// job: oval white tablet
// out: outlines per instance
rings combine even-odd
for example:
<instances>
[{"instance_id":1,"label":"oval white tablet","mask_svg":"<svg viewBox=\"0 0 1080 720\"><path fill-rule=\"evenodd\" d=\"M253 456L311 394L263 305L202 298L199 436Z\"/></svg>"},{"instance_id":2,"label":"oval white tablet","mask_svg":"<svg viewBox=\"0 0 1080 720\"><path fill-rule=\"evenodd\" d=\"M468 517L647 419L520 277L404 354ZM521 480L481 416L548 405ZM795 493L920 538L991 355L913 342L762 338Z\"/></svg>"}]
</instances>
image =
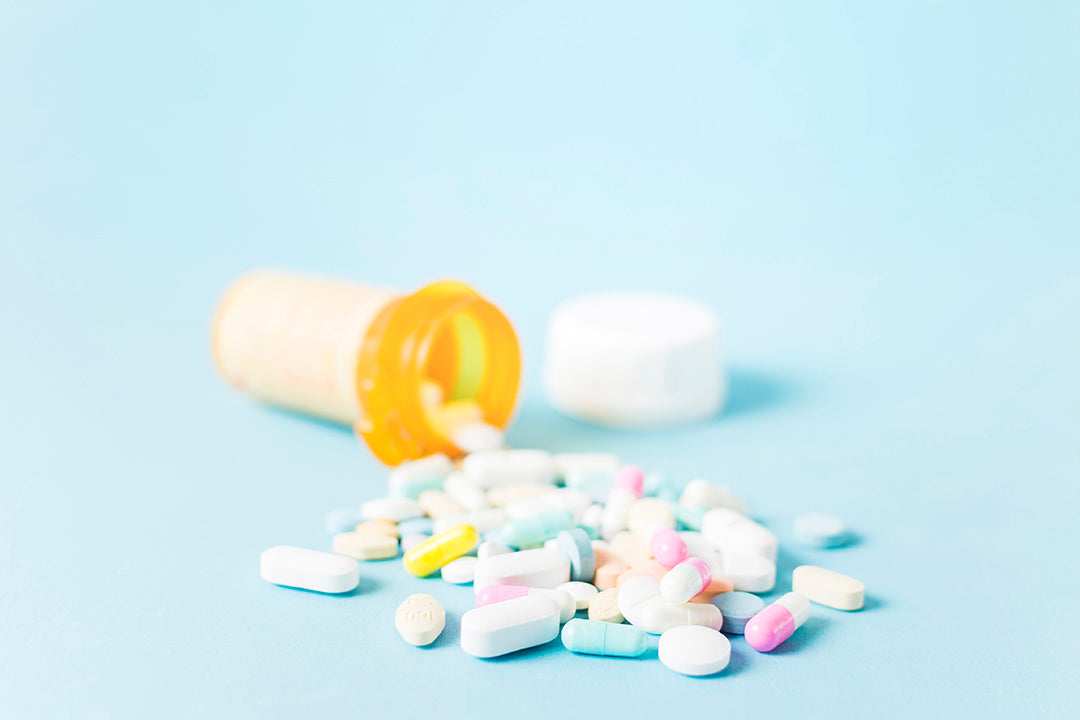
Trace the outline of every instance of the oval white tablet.
<instances>
[{"instance_id":1,"label":"oval white tablet","mask_svg":"<svg viewBox=\"0 0 1080 720\"><path fill-rule=\"evenodd\" d=\"M445 626L445 611L439 603L433 596L421 593L409 596L397 609L395 615L395 627L405 641L416 646L427 646L439 637Z\"/></svg>"},{"instance_id":2,"label":"oval white tablet","mask_svg":"<svg viewBox=\"0 0 1080 720\"><path fill-rule=\"evenodd\" d=\"M353 590L359 583L359 565L355 559L341 555L290 546L277 546L264 551L260 557L260 572L263 579L274 584L329 593L343 593Z\"/></svg>"},{"instance_id":3,"label":"oval white tablet","mask_svg":"<svg viewBox=\"0 0 1080 720\"><path fill-rule=\"evenodd\" d=\"M478 561L475 571L474 585L477 590L493 585L518 585L529 587L553 588L570 580L570 561L565 555L557 550L538 548L523 551L490 556Z\"/></svg>"},{"instance_id":4,"label":"oval white tablet","mask_svg":"<svg viewBox=\"0 0 1080 720\"><path fill-rule=\"evenodd\" d=\"M724 669L729 663L731 650L730 641L718 631L710 628L690 625L672 628L661 635L658 648L659 660L668 668L678 673L690 676L704 676L716 673Z\"/></svg>"},{"instance_id":5,"label":"oval white tablet","mask_svg":"<svg viewBox=\"0 0 1080 720\"><path fill-rule=\"evenodd\" d=\"M813 602L840 610L853 611L861 609L864 603L864 584L855 579L827 569L815 566L802 566L795 568L793 575L792 590Z\"/></svg>"},{"instance_id":6,"label":"oval white tablet","mask_svg":"<svg viewBox=\"0 0 1080 720\"><path fill-rule=\"evenodd\" d=\"M460 641L462 649L469 654L481 658L491 658L549 642L558 636L560 628L560 610L555 601L547 597L536 595L527 595L515 599L495 603L467 611L461 618L460 629Z\"/></svg>"},{"instance_id":7,"label":"oval white tablet","mask_svg":"<svg viewBox=\"0 0 1080 720\"><path fill-rule=\"evenodd\" d=\"M478 560L474 557L464 556L456 559L441 568L441 575L442 579L450 583L460 585L472 583L474 579L475 571Z\"/></svg>"}]
</instances>

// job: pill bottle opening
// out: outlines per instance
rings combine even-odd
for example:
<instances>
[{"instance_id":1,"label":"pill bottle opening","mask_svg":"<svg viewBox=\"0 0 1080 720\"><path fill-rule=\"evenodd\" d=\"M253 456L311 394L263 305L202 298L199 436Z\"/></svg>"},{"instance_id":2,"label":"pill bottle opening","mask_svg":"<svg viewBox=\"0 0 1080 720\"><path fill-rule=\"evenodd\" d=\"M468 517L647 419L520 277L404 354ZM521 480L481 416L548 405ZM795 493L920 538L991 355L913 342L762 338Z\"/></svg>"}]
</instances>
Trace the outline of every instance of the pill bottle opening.
<instances>
[{"instance_id":1,"label":"pill bottle opening","mask_svg":"<svg viewBox=\"0 0 1080 720\"><path fill-rule=\"evenodd\" d=\"M424 385L438 385L444 402L472 401L482 409L482 421L502 429L508 425L516 408L520 371L520 351L516 335L505 315L468 286L455 282L438 282L389 304L375 319L364 340L357 364L357 387L362 411L354 429L378 458L389 466L434 453L462 454L424 400Z\"/></svg>"}]
</instances>

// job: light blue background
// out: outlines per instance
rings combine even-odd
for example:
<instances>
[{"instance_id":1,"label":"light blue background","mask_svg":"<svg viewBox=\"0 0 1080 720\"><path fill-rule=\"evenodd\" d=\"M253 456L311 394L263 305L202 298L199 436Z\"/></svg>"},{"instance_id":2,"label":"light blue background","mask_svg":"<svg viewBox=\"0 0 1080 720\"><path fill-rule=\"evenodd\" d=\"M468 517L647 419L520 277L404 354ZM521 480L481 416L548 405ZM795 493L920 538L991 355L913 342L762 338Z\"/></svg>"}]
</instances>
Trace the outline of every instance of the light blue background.
<instances>
[{"instance_id":1,"label":"light blue background","mask_svg":"<svg viewBox=\"0 0 1080 720\"><path fill-rule=\"evenodd\" d=\"M285 3L4 3L0 16L0 392L0 713L5 717L533 717L574 716L1075 717L1080 710L1080 431L1080 241L1080 7L1075 3L802 2L662 4ZM698 475L728 483L783 540L781 591L798 562L818 562L866 581L870 606L856 615L820 609L783 651L761 656L736 639L732 666L718 677L692 681L656 663L572 656L556 645L496 663L471 659L456 646L456 620L431 650L407 648L392 630L393 608L412 591L435 592L455 618L471 603L472 591L406 577L397 562L365 565L362 592L341 599L273 587L258 579L258 553L277 543L327 548L323 514L379 494L386 473L349 433L260 407L225 386L211 365L207 332L216 298L238 272L260 265L312 270L409 289L446 276L470 281L507 311L520 330L527 356L527 390L512 444L563 450L608 450L684 481ZM560 299L608 286L679 290L713 304L724 317L733 398L722 418L680 430L630 434L591 428L556 415L538 387L546 315ZM790 519L813 508L841 513L862 537L856 548L827 552L796 548Z\"/></svg>"}]
</instances>

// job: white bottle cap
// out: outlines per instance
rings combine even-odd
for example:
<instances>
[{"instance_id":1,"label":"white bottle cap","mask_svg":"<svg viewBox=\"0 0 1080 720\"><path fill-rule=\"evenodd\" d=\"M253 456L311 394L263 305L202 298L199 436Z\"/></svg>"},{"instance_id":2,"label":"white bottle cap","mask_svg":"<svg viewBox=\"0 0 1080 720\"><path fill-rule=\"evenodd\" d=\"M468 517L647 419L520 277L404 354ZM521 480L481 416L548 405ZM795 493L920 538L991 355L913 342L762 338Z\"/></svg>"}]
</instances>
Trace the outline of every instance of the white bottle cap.
<instances>
[{"instance_id":1,"label":"white bottle cap","mask_svg":"<svg viewBox=\"0 0 1080 720\"><path fill-rule=\"evenodd\" d=\"M635 427L664 425L702 419L718 412L725 398L726 384L721 364L719 320L713 311L702 303L680 296L644 291L610 291L571 298L557 307L549 320L544 378L548 398L554 407L572 417L607 425Z\"/></svg>"}]
</instances>

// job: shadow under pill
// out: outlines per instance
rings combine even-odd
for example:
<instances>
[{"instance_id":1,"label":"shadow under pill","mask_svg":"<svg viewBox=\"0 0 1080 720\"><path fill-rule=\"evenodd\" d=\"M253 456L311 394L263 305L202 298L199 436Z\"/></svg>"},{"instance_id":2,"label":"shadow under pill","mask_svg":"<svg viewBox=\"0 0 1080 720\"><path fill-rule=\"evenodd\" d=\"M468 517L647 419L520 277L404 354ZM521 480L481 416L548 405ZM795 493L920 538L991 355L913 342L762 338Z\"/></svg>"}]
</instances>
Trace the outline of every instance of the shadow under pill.
<instances>
[{"instance_id":1,"label":"shadow under pill","mask_svg":"<svg viewBox=\"0 0 1080 720\"><path fill-rule=\"evenodd\" d=\"M429 645L418 648L424 650L435 649L451 645L458 645L460 636L460 618L447 613L443 630L437 639Z\"/></svg>"}]
</instances>

